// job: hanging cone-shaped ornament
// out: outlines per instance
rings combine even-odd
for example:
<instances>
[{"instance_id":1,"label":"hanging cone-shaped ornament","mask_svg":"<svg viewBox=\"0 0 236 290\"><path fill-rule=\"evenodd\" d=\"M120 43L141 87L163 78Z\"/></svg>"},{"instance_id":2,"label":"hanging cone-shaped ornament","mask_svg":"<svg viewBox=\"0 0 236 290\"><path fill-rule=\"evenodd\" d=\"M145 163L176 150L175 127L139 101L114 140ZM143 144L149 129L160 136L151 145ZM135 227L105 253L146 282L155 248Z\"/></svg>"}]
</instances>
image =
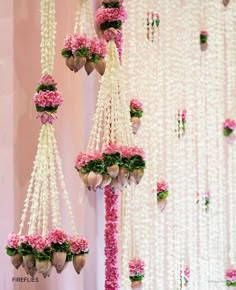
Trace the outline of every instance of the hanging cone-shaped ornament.
<instances>
[{"instance_id":1,"label":"hanging cone-shaped ornament","mask_svg":"<svg viewBox=\"0 0 236 290\"><path fill-rule=\"evenodd\" d=\"M129 173L129 169L125 167L120 167L118 177L119 181L122 186L126 186L128 183Z\"/></svg>"},{"instance_id":2,"label":"hanging cone-shaped ornament","mask_svg":"<svg viewBox=\"0 0 236 290\"><path fill-rule=\"evenodd\" d=\"M31 275L30 272L31 271L32 273L32 271L35 267L35 258L33 254L31 254L23 256L23 260L24 268L26 272L26 273Z\"/></svg>"},{"instance_id":3,"label":"hanging cone-shaped ornament","mask_svg":"<svg viewBox=\"0 0 236 290\"><path fill-rule=\"evenodd\" d=\"M13 266L17 269L20 267L23 262L23 260L22 256L18 253L13 256L11 256L11 262Z\"/></svg>"},{"instance_id":4,"label":"hanging cone-shaped ornament","mask_svg":"<svg viewBox=\"0 0 236 290\"><path fill-rule=\"evenodd\" d=\"M66 252L53 252L52 259L52 264L55 266L57 273L61 273L58 271L61 271L65 263L67 254Z\"/></svg>"},{"instance_id":5,"label":"hanging cone-shaped ornament","mask_svg":"<svg viewBox=\"0 0 236 290\"><path fill-rule=\"evenodd\" d=\"M222 2L225 7L229 4L229 0L223 0Z\"/></svg>"},{"instance_id":6,"label":"hanging cone-shaped ornament","mask_svg":"<svg viewBox=\"0 0 236 290\"><path fill-rule=\"evenodd\" d=\"M108 174L103 174L103 178L101 183L99 187L102 189L106 186L110 184L112 180L111 176L107 175Z\"/></svg>"},{"instance_id":7,"label":"hanging cone-shaped ornament","mask_svg":"<svg viewBox=\"0 0 236 290\"><path fill-rule=\"evenodd\" d=\"M79 275L86 262L86 255L75 255L73 258L73 265L75 270Z\"/></svg>"},{"instance_id":8,"label":"hanging cone-shaped ornament","mask_svg":"<svg viewBox=\"0 0 236 290\"><path fill-rule=\"evenodd\" d=\"M63 267L59 272L58 270L58 273L62 273L67 267L69 263L70 262L65 262L64 266Z\"/></svg>"},{"instance_id":9,"label":"hanging cone-shaped ornament","mask_svg":"<svg viewBox=\"0 0 236 290\"><path fill-rule=\"evenodd\" d=\"M112 178L116 178L118 176L119 170L119 165L117 164L113 164L115 165L109 166L105 169L107 169L107 171Z\"/></svg>"},{"instance_id":10,"label":"hanging cone-shaped ornament","mask_svg":"<svg viewBox=\"0 0 236 290\"><path fill-rule=\"evenodd\" d=\"M119 179L117 178L114 179L113 178L110 184L111 187L114 192L122 190L122 185L120 183Z\"/></svg>"},{"instance_id":11,"label":"hanging cone-shaped ornament","mask_svg":"<svg viewBox=\"0 0 236 290\"><path fill-rule=\"evenodd\" d=\"M141 123L140 118L136 117L132 117L131 119L132 125L132 130L133 134L136 134L140 127Z\"/></svg>"},{"instance_id":12,"label":"hanging cone-shaped ornament","mask_svg":"<svg viewBox=\"0 0 236 290\"><path fill-rule=\"evenodd\" d=\"M48 268L47 272L43 273L42 274L44 278L46 278L50 276L53 268L53 267L52 263L51 266Z\"/></svg>"},{"instance_id":13,"label":"hanging cone-shaped ornament","mask_svg":"<svg viewBox=\"0 0 236 290\"><path fill-rule=\"evenodd\" d=\"M97 187L101 184L103 177L100 173L96 173L92 171L90 173L89 171L88 178L88 185L91 186L92 189L95 190L96 190Z\"/></svg>"},{"instance_id":14,"label":"hanging cone-shaped ornament","mask_svg":"<svg viewBox=\"0 0 236 290\"><path fill-rule=\"evenodd\" d=\"M76 69L74 61L74 57L72 56L70 57L65 59L66 64L68 68L72 71L76 71Z\"/></svg>"},{"instance_id":15,"label":"hanging cone-shaped ornament","mask_svg":"<svg viewBox=\"0 0 236 290\"><path fill-rule=\"evenodd\" d=\"M47 274L49 269L50 269L52 265L50 260L48 261L40 261L36 259L36 268L39 273L43 274Z\"/></svg>"},{"instance_id":16,"label":"hanging cone-shaped ornament","mask_svg":"<svg viewBox=\"0 0 236 290\"><path fill-rule=\"evenodd\" d=\"M201 51L206 51L208 47L208 43L202 43L204 44L200 44Z\"/></svg>"},{"instance_id":17,"label":"hanging cone-shaped ornament","mask_svg":"<svg viewBox=\"0 0 236 290\"><path fill-rule=\"evenodd\" d=\"M163 211L165 208L167 204L167 198L162 198L164 199L157 199L157 204L161 211Z\"/></svg>"},{"instance_id":18,"label":"hanging cone-shaped ornament","mask_svg":"<svg viewBox=\"0 0 236 290\"><path fill-rule=\"evenodd\" d=\"M104 58L100 58L98 62L95 64L95 68L100 75L103 75L105 71L106 67L106 63Z\"/></svg>"},{"instance_id":19,"label":"hanging cone-shaped ornament","mask_svg":"<svg viewBox=\"0 0 236 290\"><path fill-rule=\"evenodd\" d=\"M29 271L29 275L33 278L35 275L37 271L36 267L34 267L30 270Z\"/></svg>"},{"instance_id":20,"label":"hanging cone-shaped ornament","mask_svg":"<svg viewBox=\"0 0 236 290\"><path fill-rule=\"evenodd\" d=\"M85 65L85 69L88 75L90 75L94 69L95 67L95 63L90 61L87 61Z\"/></svg>"},{"instance_id":21,"label":"hanging cone-shaped ornament","mask_svg":"<svg viewBox=\"0 0 236 290\"><path fill-rule=\"evenodd\" d=\"M79 173L80 177L86 186L89 187L88 181L88 177L89 173L83 174L83 172L82 174L80 170Z\"/></svg>"},{"instance_id":22,"label":"hanging cone-shaped ornament","mask_svg":"<svg viewBox=\"0 0 236 290\"><path fill-rule=\"evenodd\" d=\"M86 64L86 57L78 56L77 55L74 59L74 64L77 72L78 71Z\"/></svg>"},{"instance_id":23,"label":"hanging cone-shaped ornament","mask_svg":"<svg viewBox=\"0 0 236 290\"><path fill-rule=\"evenodd\" d=\"M144 170L142 169L136 169L130 172L130 179L136 183L137 184L139 184L144 174Z\"/></svg>"},{"instance_id":24,"label":"hanging cone-shaped ornament","mask_svg":"<svg viewBox=\"0 0 236 290\"><path fill-rule=\"evenodd\" d=\"M133 281L131 284L131 288L133 289L140 290L142 289L142 282L140 281Z\"/></svg>"}]
</instances>

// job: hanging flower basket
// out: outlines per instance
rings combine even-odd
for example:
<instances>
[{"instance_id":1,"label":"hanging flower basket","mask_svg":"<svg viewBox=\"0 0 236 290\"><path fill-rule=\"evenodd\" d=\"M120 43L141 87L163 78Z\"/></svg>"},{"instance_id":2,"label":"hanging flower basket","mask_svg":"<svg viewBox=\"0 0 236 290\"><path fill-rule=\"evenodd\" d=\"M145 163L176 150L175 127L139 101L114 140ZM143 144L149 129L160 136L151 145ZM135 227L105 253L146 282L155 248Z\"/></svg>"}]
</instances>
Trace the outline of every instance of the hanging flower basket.
<instances>
[{"instance_id":1,"label":"hanging flower basket","mask_svg":"<svg viewBox=\"0 0 236 290\"><path fill-rule=\"evenodd\" d=\"M190 277L190 269L188 265L186 265L184 266L184 270L183 272L181 268L180 273L180 288L187 287L189 283Z\"/></svg>"},{"instance_id":2,"label":"hanging flower basket","mask_svg":"<svg viewBox=\"0 0 236 290\"><path fill-rule=\"evenodd\" d=\"M141 123L140 119L142 118L143 114L143 105L140 101L136 99L132 99L130 102L130 112L132 127L133 134L136 134L140 127Z\"/></svg>"},{"instance_id":3,"label":"hanging flower basket","mask_svg":"<svg viewBox=\"0 0 236 290\"><path fill-rule=\"evenodd\" d=\"M178 110L177 119L178 128L177 132L178 134L178 138L183 137L185 135L186 131L187 115L187 110L185 109L181 110Z\"/></svg>"},{"instance_id":4,"label":"hanging flower basket","mask_svg":"<svg viewBox=\"0 0 236 290\"><path fill-rule=\"evenodd\" d=\"M157 190L156 188L157 196L157 202L158 206L161 210L162 212L165 208L167 203L167 199L169 195L168 184L164 181L160 181L162 182L157 182Z\"/></svg>"},{"instance_id":5,"label":"hanging flower basket","mask_svg":"<svg viewBox=\"0 0 236 290\"><path fill-rule=\"evenodd\" d=\"M208 39L209 35L207 31L203 30L201 31L200 32L200 47L202 51L205 51L207 49L208 45Z\"/></svg>"},{"instance_id":6,"label":"hanging flower basket","mask_svg":"<svg viewBox=\"0 0 236 290\"><path fill-rule=\"evenodd\" d=\"M131 288L134 289L142 289L142 281L145 275L144 268L144 263L141 259L137 258L133 258L129 263L129 276L131 283Z\"/></svg>"},{"instance_id":7,"label":"hanging flower basket","mask_svg":"<svg viewBox=\"0 0 236 290\"><path fill-rule=\"evenodd\" d=\"M203 198L202 196L201 198L199 193L197 193L197 199L196 203L199 205L204 207L206 211L208 211L210 206L210 201L211 197L210 192L205 192Z\"/></svg>"},{"instance_id":8,"label":"hanging flower basket","mask_svg":"<svg viewBox=\"0 0 236 290\"><path fill-rule=\"evenodd\" d=\"M236 130L236 121L232 119L226 119L223 124L223 132L224 136L228 137L229 136Z\"/></svg>"},{"instance_id":9,"label":"hanging flower basket","mask_svg":"<svg viewBox=\"0 0 236 290\"><path fill-rule=\"evenodd\" d=\"M225 274L226 284L226 286L231 287L236 287L236 270L234 269L228 269Z\"/></svg>"},{"instance_id":10,"label":"hanging flower basket","mask_svg":"<svg viewBox=\"0 0 236 290\"><path fill-rule=\"evenodd\" d=\"M159 26L160 22L160 18L159 14L154 12L155 11L148 11L147 14L147 25L146 23L147 31L147 39L153 42L154 42L155 38L155 33L157 29Z\"/></svg>"}]
</instances>

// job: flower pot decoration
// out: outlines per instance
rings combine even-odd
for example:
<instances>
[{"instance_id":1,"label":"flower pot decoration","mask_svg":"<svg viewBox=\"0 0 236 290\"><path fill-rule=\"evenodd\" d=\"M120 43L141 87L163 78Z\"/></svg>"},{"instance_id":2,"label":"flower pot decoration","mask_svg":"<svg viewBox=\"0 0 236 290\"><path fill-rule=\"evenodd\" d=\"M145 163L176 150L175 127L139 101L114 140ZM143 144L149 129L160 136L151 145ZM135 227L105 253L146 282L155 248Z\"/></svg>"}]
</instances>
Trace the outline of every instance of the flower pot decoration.
<instances>
[{"instance_id":1,"label":"flower pot decoration","mask_svg":"<svg viewBox=\"0 0 236 290\"><path fill-rule=\"evenodd\" d=\"M190 267L187 265L185 265L180 271L180 288L183 288L188 286L190 278Z\"/></svg>"},{"instance_id":2,"label":"flower pot decoration","mask_svg":"<svg viewBox=\"0 0 236 290\"><path fill-rule=\"evenodd\" d=\"M203 30L201 31L200 32L200 47L202 51L205 51L207 49L208 45L208 39L209 35L207 31Z\"/></svg>"},{"instance_id":3,"label":"flower pot decoration","mask_svg":"<svg viewBox=\"0 0 236 290\"><path fill-rule=\"evenodd\" d=\"M122 53L122 26L123 22L127 19L127 15L123 6L123 1L119 0L103 0L102 2L102 6L97 10L95 18L97 24L101 30L103 34L104 39L107 41L114 40L118 49L120 59L121 59Z\"/></svg>"},{"instance_id":4,"label":"flower pot decoration","mask_svg":"<svg viewBox=\"0 0 236 290\"><path fill-rule=\"evenodd\" d=\"M167 203L167 199L169 195L169 193L168 184L164 181L159 181L161 182L157 182L157 190L156 188L157 196L157 202L158 206L161 210L162 212L165 208Z\"/></svg>"},{"instance_id":5,"label":"flower pot decoration","mask_svg":"<svg viewBox=\"0 0 236 290\"><path fill-rule=\"evenodd\" d=\"M160 18L159 14L154 12L155 11L148 11L147 14L147 39L151 41L152 42L154 42L155 38L155 34L159 26L160 22Z\"/></svg>"},{"instance_id":6,"label":"flower pot decoration","mask_svg":"<svg viewBox=\"0 0 236 290\"><path fill-rule=\"evenodd\" d=\"M229 3L231 1L227 0L222 0L223 5L226 7Z\"/></svg>"},{"instance_id":7,"label":"flower pot decoration","mask_svg":"<svg viewBox=\"0 0 236 290\"><path fill-rule=\"evenodd\" d=\"M8 238L6 249L7 254L11 257L11 262L16 269L23 265L25 272L33 277L37 272L43 275L44 278L49 277L53 267L59 274L63 271L67 263L72 260L74 255L78 254L79 250L75 253L71 251L71 240L82 240L78 236L75 225L68 193L65 184L61 160L58 149L53 124L58 107L62 104L62 97L57 91L57 84L51 75L53 69L55 49L55 5L54 0L41 0L41 53L42 77L33 99L37 111L42 124L39 136L37 151L25 200L18 233L11 233ZM60 202L60 195L60 191L70 219L73 237L72 238L62 230ZM27 219L27 227L24 225ZM84 249L81 245L81 253Z\"/></svg>"},{"instance_id":8,"label":"flower pot decoration","mask_svg":"<svg viewBox=\"0 0 236 290\"><path fill-rule=\"evenodd\" d=\"M229 137L236 129L236 121L232 119L226 119L223 124L223 132L224 136Z\"/></svg>"},{"instance_id":9,"label":"flower pot decoration","mask_svg":"<svg viewBox=\"0 0 236 290\"><path fill-rule=\"evenodd\" d=\"M178 127L177 131L178 137L179 138L184 136L186 132L187 113L187 110L185 109L181 110L178 110L177 119L177 123Z\"/></svg>"},{"instance_id":10,"label":"flower pot decoration","mask_svg":"<svg viewBox=\"0 0 236 290\"><path fill-rule=\"evenodd\" d=\"M47 123L52 124L55 118L58 107L62 104L63 100L61 94L57 92L56 84L57 86L57 84L52 76L48 74L42 76L42 78L38 81L39 85L33 98L36 109L39 114L37 117L38 119L39 117L43 125Z\"/></svg>"},{"instance_id":11,"label":"flower pot decoration","mask_svg":"<svg viewBox=\"0 0 236 290\"><path fill-rule=\"evenodd\" d=\"M97 37L94 27L92 14L90 5L89 0L82 0L78 6L78 10L77 10L74 30L74 34L67 34L67 35L64 41L64 46L61 52L62 56L65 58L65 62L68 68L72 71L76 73L84 67L85 71L89 76L94 70L97 70L99 74L103 75L106 67L105 58L107 52L106 45L106 41Z\"/></svg>"},{"instance_id":12,"label":"flower pot decoration","mask_svg":"<svg viewBox=\"0 0 236 290\"><path fill-rule=\"evenodd\" d=\"M226 269L225 276L226 282L226 286L231 287L236 287L236 270L234 269L228 269L227 271Z\"/></svg>"},{"instance_id":13,"label":"flower pot decoration","mask_svg":"<svg viewBox=\"0 0 236 290\"><path fill-rule=\"evenodd\" d=\"M140 127L141 123L140 119L142 118L143 112L143 105L140 101L136 99L132 99L130 102L130 112L132 127L133 134L136 134Z\"/></svg>"},{"instance_id":14,"label":"flower pot decoration","mask_svg":"<svg viewBox=\"0 0 236 290\"><path fill-rule=\"evenodd\" d=\"M141 259L137 258L133 258L129 263L129 278L131 282L131 288L134 289L142 289L142 281L145 275L144 267L144 263Z\"/></svg>"},{"instance_id":15,"label":"flower pot decoration","mask_svg":"<svg viewBox=\"0 0 236 290\"><path fill-rule=\"evenodd\" d=\"M210 192L205 192L203 196L201 197L199 193L197 193L197 199L196 203L202 207L207 211L209 210L210 202L211 197Z\"/></svg>"}]
</instances>

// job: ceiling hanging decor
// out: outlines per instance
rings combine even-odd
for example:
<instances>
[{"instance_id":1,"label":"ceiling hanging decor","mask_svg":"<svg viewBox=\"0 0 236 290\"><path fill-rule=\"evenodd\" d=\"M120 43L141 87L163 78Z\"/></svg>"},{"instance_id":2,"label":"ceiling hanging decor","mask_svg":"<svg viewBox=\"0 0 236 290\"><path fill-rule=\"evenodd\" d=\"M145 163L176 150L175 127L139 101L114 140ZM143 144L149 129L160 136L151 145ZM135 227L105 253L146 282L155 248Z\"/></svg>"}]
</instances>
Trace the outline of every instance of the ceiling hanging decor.
<instances>
[{"instance_id":1,"label":"ceiling hanging decor","mask_svg":"<svg viewBox=\"0 0 236 290\"><path fill-rule=\"evenodd\" d=\"M132 126L132 130L133 134L136 134L139 129L141 125L141 119L143 115L143 103L136 99L131 99L130 102L130 114Z\"/></svg>"},{"instance_id":2,"label":"ceiling hanging decor","mask_svg":"<svg viewBox=\"0 0 236 290\"><path fill-rule=\"evenodd\" d=\"M131 282L131 287L132 289L141 290L142 288L142 281L144 278L145 274L144 265L145 267L144 261L138 258L133 258L129 263L129 278Z\"/></svg>"},{"instance_id":3,"label":"ceiling hanging decor","mask_svg":"<svg viewBox=\"0 0 236 290\"><path fill-rule=\"evenodd\" d=\"M89 76L95 68L99 74L103 75L106 67L105 58L107 51L106 45L106 41L98 38L94 28L92 13L90 5L89 0L82 0L78 6L78 8L75 21L74 34L68 34L64 41L64 46L61 52L62 55L65 59L66 64L70 70L76 73L77 72L84 67Z\"/></svg>"},{"instance_id":4,"label":"ceiling hanging decor","mask_svg":"<svg viewBox=\"0 0 236 290\"><path fill-rule=\"evenodd\" d=\"M202 51L205 51L207 49L208 45L208 39L209 35L207 31L203 30L201 30L200 33L200 47Z\"/></svg>"},{"instance_id":5,"label":"ceiling hanging decor","mask_svg":"<svg viewBox=\"0 0 236 290\"><path fill-rule=\"evenodd\" d=\"M42 76L33 99L39 118L42 124L39 136L37 151L29 184L22 214L18 233L12 233L9 235L6 249L7 253L11 258L12 263L17 270L22 264L26 273L33 277L37 272L42 274L44 278L48 277L55 266L57 273L61 273L69 262L73 260L74 269L79 273L85 262L85 255L89 252L87 239L78 236L74 220L70 202L64 179L61 160L58 149L53 122L56 118L57 109L63 102L62 96L58 92L56 87L57 83L51 75L54 66L55 44L56 27L55 16L55 4L54 0L41 0L41 54ZM62 229L62 222L60 204L60 191L66 207L72 228L72 235L66 234ZM25 224L28 219L28 230Z\"/></svg>"},{"instance_id":6,"label":"ceiling hanging decor","mask_svg":"<svg viewBox=\"0 0 236 290\"><path fill-rule=\"evenodd\" d=\"M147 27L147 31L146 36L147 34L147 39L151 41L152 42L154 42L155 38L155 35L158 28L160 24L160 18L159 14L154 12L155 11L148 11L147 14L147 21L146 25Z\"/></svg>"}]
</instances>

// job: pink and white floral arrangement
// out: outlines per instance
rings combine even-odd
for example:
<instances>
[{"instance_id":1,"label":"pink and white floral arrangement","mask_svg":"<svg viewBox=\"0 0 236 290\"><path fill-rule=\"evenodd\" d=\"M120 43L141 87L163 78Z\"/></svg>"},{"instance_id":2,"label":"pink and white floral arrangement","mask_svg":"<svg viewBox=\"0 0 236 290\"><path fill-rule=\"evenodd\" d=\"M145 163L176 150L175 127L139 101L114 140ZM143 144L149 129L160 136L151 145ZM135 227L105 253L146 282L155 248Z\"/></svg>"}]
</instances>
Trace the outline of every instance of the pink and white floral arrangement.
<instances>
[{"instance_id":1,"label":"pink and white floral arrangement","mask_svg":"<svg viewBox=\"0 0 236 290\"><path fill-rule=\"evenodd\" d=\"M68 262L73 260L73 264L76 271L78 274L80 272L85 263L85 254L89 253L88 243L86 239L82 237L71 237L61 230L56 229L49 232L45 238L39 234L18 236L16 233L9 234L6 249L7 254L11 257L11 261L14 267L17 269L22 265L27 273L33 277L37 272L42 274L44 278L49 277L54 265L56 269L57 273L61 273L64 269ZM82 256L82 261L76 256Z\"/></svg>"},{"instance_id":2,"label":"pink and white floral arrangement","mask_svg":"<svg viewBox=\"0 0 236 290\"><path fill-rule=\"evenodd\" d=\"M129 278L131 282L131 285L132 289L141 289L142 283L142 281L145 275L144 266L145 266L144 261L139 258L133 258L129 263Z\"/></svg>"},{"instance_id":3,"label":"pink and white floral arrangement","mask_svg":"<svg viewBox=\"0 0 236 290\"><path fill-rule=\"evenodd\" d=\"M133 134L136 134L140 127L141 123L140 119L142 118L143 114L143 103L136 99L131 99L130 104L130 112L132 127Z\"/></svg>"},{"instance_id":4,"label":"pink and white floral arrangement","mask_svg":"<svg viewBox=\"0 0 236 290\"><path fill-rule=\"evenodd\" d=\"M122 50L122 24L127 18L127 14L123 6L123 1L119 0L103 0L102 2L102 6L97 10L95 18L97 24L100 28L103 33L103 36L106 41L114 40L118 49L119 55L121 60Z\"/></svg>"},{"instance_id":5,"label":"pink and white floral arrangement","mask_svg":"<svg viewBox=\"0 0 236 290\"><path fill-rule=\"evenodd\" d=\"M197 193L197 199L196 203L198 204L202 204L200 205L204 206L205 210L208 211L209 209L211 196L209 191L205 192L203 197L200 200L200 195L201 194Z\"/></svg>"},{"instance_id":6,"label":"pink and white floral arrangement","mask_svg":"<svg viewBox=\"0 0 236 290\"><path fill-rule=\"evenodd\" d=\"M168 184L164 181L159 181L161 182L157 182L156 195L157 193L157 203L159 207L162 211L165 209L167 203L167 199L169 195L169 188Z\"/></svg>"},{"instance_id":7,"label":"pink and white floral arrangement","mask_svg":"<svg viewBox=\"0 0 236 290\"><path fill-rule=\"evenodd\" d=\"M77 72L84 67L88 75L95 69L102 75L104 74L106 66L105 60L104 59L107 53L107 48L106 41L102 39L95 37L91 39L85 34L80 35L76 33L74 34L68 34L64 41L64 46L61 53L66 60L66 64L72 72Z\"/></svg>"},{"instance_id":8,"label":"pink and white floral arrangement","mask_svg":"<svg viewBox=\"0 0 236 290\"><path fill-rule=\"evenodd\" d=\"M56 116L54 115L57 111L58 107L62 104L63 100L61 94L57 92L56 84L57 86L57 84L54 79L51 75L46 74L42 76L40 80L38 81L39 85L33 98L33 99L37 112L39 112L38 118L39 116L42 123L43 124L50 123L51 125Z\"/></svg>"},{"instance_id":9,"label":"pink and white floral arrangement","mask_svg":"<svg viewBox=\"0 0 236 290\"><path fill-rule=\"evenodd\" d=\"M186 131L187 114L187 110L185 109L181 110L178 110L177 118L178 126L178 138L180 138L180 137L185 135Z\"/></svg>"},{"instance_id":10,"label":"pink and white floral arrangement","mask_svg":"<svg viewBox=\"0 0 236 290\"><path fill-rule=\"evenodd\" d=\"M200 33L200 47L202 51L205 51L207 49L208 45L208 39L209 35L207 31L203 30L201 30Z\"/></svg>"},{"instance_id":11,"label":"pink and white floral arrangement","mask_svg":"<svg viewBox=\"0 0 236 290\"><path fill-rule=\"evenodd\" d=\"M229 287L236 287L236 270L234 269L230 269L226 270L225 274L226 284Z\"/></svg>"},{"instance_id":12,"label":"pink and white floral arrangement","mask_svg":"<svg viewBox=\"0 0 236 290\"><path fill-rule=\"evenodd\" d=\"M153 42L155 38L155 32L156 30L159 26L160 22L160 18L159 14L154 12L155 11L148 11L147 14L147 39L152 41Z\"/></svg>"},{"instance_id":13,"label":"pink and white floral arrangement","mask_svg":"<svg viewBox=\"0 0 236 290\"><path fill-rule=\"evenodd\" d=\"M78 171L80 176L85 184L89 190L94 190L94 191L98 188L103 188L109 184L114 191L118 190L122 190L126 185L133 183L138 184L142 178L144 173L145 165L145 156L144 151L140 148L136 146L126 146L111 144L106 147L103 153L96 151L88 153L84 153L82 152L78 154L75 164L75 167Z\"/></svg>"},{"instance_id":14,"label":"pink and white floral arrangement","mask_svg":"<svg viewBox=\"0 0 236 290\"><path fill-rule=\"evenodd\" d=\"M228 137L229 136L235 131L236 131L236 121L232 119L226 119L223 124L223 132L224 136Z\"/></svg>"},{"instance_id":15,"label":"pink and white floral arrangement","mask_svg":"<svg viewBox=\"0 0 236 290\"><path fill-rule=\"evenodd\" d=\"M180 288L187 287L189 283L190 277L190 267L187 265L185 265L184 267L184 271L182 274L182 268L180 271Z\"/></svg>"}]
</instances>

